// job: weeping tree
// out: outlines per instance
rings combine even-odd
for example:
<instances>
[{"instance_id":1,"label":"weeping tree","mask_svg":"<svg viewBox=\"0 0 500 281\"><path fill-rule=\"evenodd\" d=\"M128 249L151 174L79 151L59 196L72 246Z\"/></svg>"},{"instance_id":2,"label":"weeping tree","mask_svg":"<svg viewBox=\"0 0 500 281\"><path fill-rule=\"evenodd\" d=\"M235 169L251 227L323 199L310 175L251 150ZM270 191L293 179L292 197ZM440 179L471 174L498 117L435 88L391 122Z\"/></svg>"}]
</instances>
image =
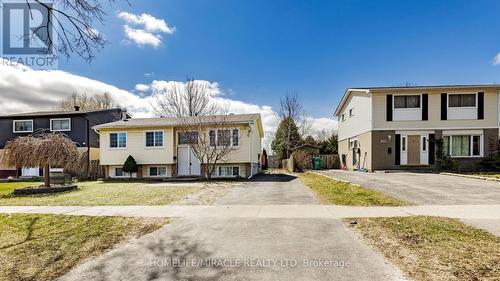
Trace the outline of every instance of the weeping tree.
<instances>
[{"instance_id":1,"label":"weeping tree","mask_svg":"<svg viewBox=\"0 0 500 281\"><path fill-rule=\"evenodd\" d=\"M63 168L68 171L77 171L80 156L75 143L64 134L57 132L52 133L38 132L29 136L16 138L10 141L5 145L4 152L0 161L4 165L10 167L43 167L44 171L44 187L50 187L50 167Z\"/></svg>"}]
</instances>

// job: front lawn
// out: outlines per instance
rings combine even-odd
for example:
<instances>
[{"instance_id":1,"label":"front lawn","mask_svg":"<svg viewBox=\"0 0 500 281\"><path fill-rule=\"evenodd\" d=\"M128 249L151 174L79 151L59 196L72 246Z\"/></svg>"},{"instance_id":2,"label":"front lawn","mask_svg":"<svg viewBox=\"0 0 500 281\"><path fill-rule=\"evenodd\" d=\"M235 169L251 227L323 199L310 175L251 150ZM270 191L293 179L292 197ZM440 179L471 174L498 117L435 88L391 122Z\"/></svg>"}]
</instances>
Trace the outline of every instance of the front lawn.
<instances>
[{"instance_id":1,"label":"front lawn","mask_svg":"<svg viewBox=\"0 0 500 281\"><path fill-rule=\"evenodd\" d=\"M500 238L489 233L466 225L458 220L445 218L418 216L420 217L368 218L358 219L355 227L362 235L366 239L385 255L390 261L399 266L404 273L413 280L500 280ZM347 223L352 220L346 220Z\"/></svg>"},{"instance_id":2,"label":"front lawn","mask_svg":"<svg viewBox=\"0 0 500 281\"><path fill-rule=\"evenodd\" d=\"M33 186L38 186L44 184L40 182L6 182L4 183L0 183L0 196L12 193L14 190L14 189Z\"/></svg>"},{"instance_id":3,"label":"front lawn","mask_svg":"<svg viewBox=\"0 0 500 281\"><path fill-rule=\"evenodd\" d=\"M410 205L406 202L401 200L377 191L354 185L338 181L322 176L311 173L299 173L299 178L317 194L321 198L326 202L330 204L358 206L397 206Z\"/></svg>"},{"instance_id":4,"label":"front lawn","mask_svg":"<svg viewBox=\"0 0 500 281\"><path fill-rule=\"evenodd\" d=\"M0 214L0 276L0 280L10 281L19 280L51 280L64 274L87 258L97 256L119 243L135 237L141 236L159 228L167 222L166 220L111 217L95 217L51 215L26 215L18 214L10 215Z\"/></svg>"},{"instance_id":5,"label":"front lawn","mask_svg":"<svg viewBox=\"0 0 500 281\"><path fill-rule=\"evenodd\" d=\"M115 182L98 182L84 182L78 183L78 190L53 194L25 196L15 196L5 193L10 193L15 187L10 183L0 183L0 205L31 205L35 206L42 205L57 205L61 206L76 205L85 206L108 205L167 205L203 188L199 186L175 185L167 183ZM27 186L35 186L40 183L24 183L24 186L19 183L15 183L20 185L16 187Z\"/></svg>"}]
</instances>

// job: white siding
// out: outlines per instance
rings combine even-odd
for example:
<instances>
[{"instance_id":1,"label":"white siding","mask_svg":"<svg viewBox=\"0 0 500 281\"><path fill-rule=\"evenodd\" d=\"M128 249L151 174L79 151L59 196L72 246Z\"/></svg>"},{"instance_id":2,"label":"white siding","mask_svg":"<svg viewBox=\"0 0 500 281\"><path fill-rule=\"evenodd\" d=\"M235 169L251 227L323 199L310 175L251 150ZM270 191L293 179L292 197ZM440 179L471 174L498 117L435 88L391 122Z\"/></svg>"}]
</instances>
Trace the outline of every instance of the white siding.
<instances>
[{"instance_id":1,"label":"white siding","mask_svg":"<svg viewBox=\"0 0 500 281\"><path fill-rule=\"evenodd\" d=\"M353 92L348 100L345 105L339 116L338 130L338 134L339 140L343 140L352 137L362 134L371 130L372 118L372 108L371 96L363 92ZM351 108L353 111L353 116L350 116L350 112ZM342 113L345 117L345 121L342 120Z\"/></svg>"}]
</instances>

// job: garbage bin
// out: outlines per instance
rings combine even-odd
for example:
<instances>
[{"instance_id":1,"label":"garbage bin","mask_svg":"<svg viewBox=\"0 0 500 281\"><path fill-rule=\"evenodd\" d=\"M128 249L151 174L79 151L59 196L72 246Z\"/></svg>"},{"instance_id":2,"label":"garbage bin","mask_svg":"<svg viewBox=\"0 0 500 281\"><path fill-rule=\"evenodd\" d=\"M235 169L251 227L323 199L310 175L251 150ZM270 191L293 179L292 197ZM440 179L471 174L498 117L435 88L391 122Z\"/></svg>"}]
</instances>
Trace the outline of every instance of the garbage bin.
<instances>
[{"instance_id":1,"label":"garbage bin","mask_svg":"<svg viewBox=\"0 0 500 281\"><path fill-rule=\"evenodd\" d=\"M320 170L321 168L321 159L318 157L314 157L313 160L313 169L316 170Z\"/></svg>"}]
</instances>

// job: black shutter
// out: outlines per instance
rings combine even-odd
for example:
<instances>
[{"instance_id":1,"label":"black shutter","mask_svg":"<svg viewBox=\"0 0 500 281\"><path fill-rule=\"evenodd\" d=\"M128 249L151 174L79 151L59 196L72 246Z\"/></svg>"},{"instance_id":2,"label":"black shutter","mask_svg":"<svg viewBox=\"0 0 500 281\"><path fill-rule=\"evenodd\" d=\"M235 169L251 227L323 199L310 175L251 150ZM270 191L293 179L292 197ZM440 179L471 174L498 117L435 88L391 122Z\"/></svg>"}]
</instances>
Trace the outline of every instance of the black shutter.
<instances>
[{"instance_id":1,"label":"black shutter","mask_svg":"<svg viewBox=\"0 0 500 281\"><path fill-rule=\"evenodd\" d=\"M478 118L479 120L483 120L484 118L484 92L479 92L478 95Z\"/></svg>"},{"instance_id":2,"label":"black shutter","mask_svg":"<svg viewBox=\"0 0 500 281\"><path fill-rule=\"evenodd\" d=\"M393 119L393 114L392 116L393 108L393 104L392 100L393 96L389 94L389 95L386 96L386 121L392 121Z\"/></svg>"},{"instance_id":3,"label":"black shutter","mask_svg":"<svg viewBox=\"0 0 500 281\"><path fill-rule=\"evenodd\" d=\"M429 165L434 165L435 161L435 134L429 134L428 145L428 159Z\"/></svg>"},{"instance_id":4,"label":"black shutter","mask_svg":"<svg viewBox=\"0 0 500 281\"><path fill-rule=\"evenodd\" d=\"M442 93L441 96L441 120L447 120L447 95L446 93Z\"/></svg>"},{"instance_id":5,"label":"black shutter","mask_svg":"<svg viewBox=\"0 0 500 281\"><path fill-rule=\"evenodd\" d=\"M427 121L428 119L428 94L422 94L422 119L423 121Z\"/></svg>"},{"instance_id":6,"label":"black shutter","mask_svg":"<svg viewBox=\"0 0 500 281\"><path fill-rule=\"evenodd\" d=\"M400 165L400 161L401 147L401 136L400 134L396 134L395 137L395 165Z\"/></svg>"}]
</instances>

